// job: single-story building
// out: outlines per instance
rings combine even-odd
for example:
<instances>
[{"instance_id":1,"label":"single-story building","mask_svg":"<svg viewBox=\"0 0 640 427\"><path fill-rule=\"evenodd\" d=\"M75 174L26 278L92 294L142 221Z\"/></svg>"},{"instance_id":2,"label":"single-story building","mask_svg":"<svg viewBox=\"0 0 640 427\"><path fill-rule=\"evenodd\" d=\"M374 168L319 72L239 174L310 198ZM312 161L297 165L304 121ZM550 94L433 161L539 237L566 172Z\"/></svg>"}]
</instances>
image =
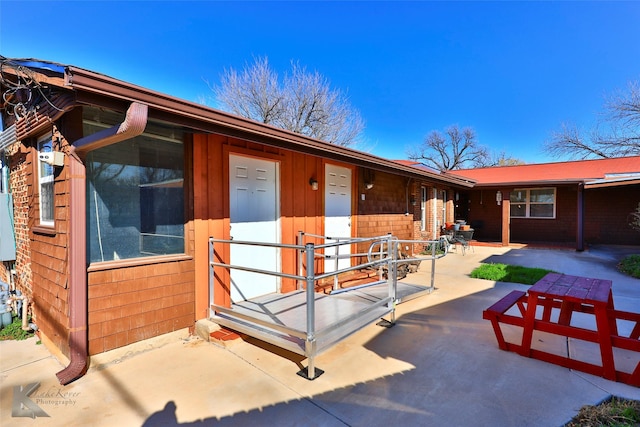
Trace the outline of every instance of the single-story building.
<instances>
[{"instance_id":1,"label":"single-story building","mask_svg":"<svg viewBox=\"0 0 640 427\"><path fill-rule=\"evenodd\" d=\"M582 251L590 244L640 245L640 234L629 226L629 215L638 209L640 202L640 156L630 157L468 169L453 171L455 175L475 181L474 187L468 191L463 191L455 197L456 216L466 220L474 230L474 238L483 241L501 242L504 246L513 243L543 243L571 245Z\"/></svg>"},{"instance_id":2,"label":"single-story building","mask_svg":"<svg viewBox=\"0 0 640 427\"><path fill-rule=\"evenodd\" d=\"M70 365L57 375L63 385L80 377L86 369L88 356L183 328L193 328L197 321L212 316L212 307L224 307L266 292L265 284L222 269L211 274L211 240L296 245L302 231L318 244L337 238L365 238L391 234L407 241L437 240L444 224L465 219L474 229L474 240L501 242L572 242L579 251L588 243L638 244L638 236L625 222L640 200L640 157L477 169L440 173L407 161L391 161L364 152L333 145L153 91L80 67L37 60L0 58L0 87L2 94L2 131L0 135L0 279L25 295L43 343L69 357ZM260 269L276 266L283 272L297 272L300 259L294 252L253 247L233 251L228 244L215 253L221 262ZM347 265L354 265L367 247L355 242L342 249ZM284 276L275 283L281 293L296 290L296 280ZM315 271L323 273L337 266L320 257L313 262ZM419 252L424 246L408 244L403 250ZM251 283L240 291L237 282Z\"/></svg>"},{"instance_id":3,"label":"single-story building","mask_svg":"<svg viewBox=\"0 0 640 427\"><path fill-rule=\"evenodd\" d=\"M24 293L43 342L70 358L69 366L57 375L64 385L84 375L88 356L183 328L193 328L196 321L209 317L213 306L223 307L265 292L260 281L246 293L237 293L238 277L223 270L211 275L210 237L226 241L256 241L293 246L302 230L321 244L329 235L351 238L392 234L401 239L414 239L416 226L421 239L437 239L440 227L454 214L454 195L471 189L474 180L415 167L313 139L150 90L80 67L37 60L0 58L0 87L2 94L2 130L0 144L2 182L0 279ZM258 249L231 251L229 245L215 254L225 262L259 269L265 264L290 272L297 271L296 253ZM282 293L296 289L295 280L285 277L276 283ZM332 265L315 259L315 271L331 270ZM355 244L347 246L347 256L367 250ZM423 210L416 218L416 206Z\"/></svg>"}]
</instances>

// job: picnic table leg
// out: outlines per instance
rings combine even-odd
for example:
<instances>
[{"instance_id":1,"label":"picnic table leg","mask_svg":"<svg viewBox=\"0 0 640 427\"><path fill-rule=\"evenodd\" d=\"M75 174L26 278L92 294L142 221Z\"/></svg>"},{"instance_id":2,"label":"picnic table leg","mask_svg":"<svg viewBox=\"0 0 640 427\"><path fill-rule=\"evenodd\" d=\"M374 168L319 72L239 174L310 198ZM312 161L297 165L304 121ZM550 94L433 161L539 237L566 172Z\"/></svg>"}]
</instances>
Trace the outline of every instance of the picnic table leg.
<instances>
[{"instance_id":1,"label":"picnic table leg","mask_svg":"<svg viewBox=\"0 0 640 427\"><path fill-rule=\"evenodd\" d=\"M545 299L539 300L542 305L543 303L543 309L542 320L546 322L550 322L551 318L552 311L553 305L553 301L547 298L543 298Z\"/></svg>"},{"instance_id":2,"label":"picnic table leg","mask_svg":"<svg viewBox=\"0 0 640 427\"><path fill-rule=\"evenodd\" d=\"M530 357L531 351L531 345L534 326L535 321L536 309L538 302L538 296L529 294L527 303L527 307L525 315L524 322L522 338L522 344L520 348L519 354L526 357Z\"/></svg>"},{"instance_id":3,"label":"picnic table leg","mask_svg":"<svg viewBox=\"0 0 640 427\"><path fill-rule=\"evenodd\" d=\"M605 305L599 305L594 307L594 313L596 320L602 363L603 373L603 377L610 380L616 381L616 375L615 364L613 355L612 332L612 327L610 321L610 312Z\"/></svg>"},{"instance_id":4,"label":"picnic table leg","mask_svg":"<svg viewBox=\"0 0 640 427\"><path fill-rule=\"evenodd\" d=\"M611 330L611 334L614 335L618 335L617 322L614 309L613 298L612 294L610 291L607 304L607 308L608 318Z\"/></svg>"},{"instance_id":5,"label":"picnic table leg","mask_svg":"<svg viewBox=\"0 0 640 427\"><path fill-rule=\"evenodd\" d=\"M570 326L573 310L574 312L574 303L566 301L563 301L561 304L560 313L558 321L560 325Z\"/></svg>"}]
</instances>

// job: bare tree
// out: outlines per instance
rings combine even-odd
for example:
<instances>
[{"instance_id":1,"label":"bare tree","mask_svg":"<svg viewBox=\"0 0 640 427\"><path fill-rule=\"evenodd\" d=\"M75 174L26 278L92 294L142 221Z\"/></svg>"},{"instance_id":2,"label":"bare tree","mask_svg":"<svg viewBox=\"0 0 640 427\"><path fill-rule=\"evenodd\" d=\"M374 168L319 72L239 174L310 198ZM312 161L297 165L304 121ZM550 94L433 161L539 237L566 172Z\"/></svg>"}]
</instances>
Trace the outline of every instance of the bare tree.
<instances>
[{"instance_id":1,"label":"bare tree","mask_svg":"<svg viewBox=\"0 0 640 427\"><path fill-rule=\"evenodd\" d=\"M591 131L587 137L573 124L563 124L559 131L552 133L550 140L545 143L544 150L550 155L557 158L583 159L592 158L606 158L632 156L640 155L640 87L638 82L631 82L628 86L628 93L619 92L608 99L604 106L604 112L598 125Z\"/></svg>"},{"instance_id":2,"label":"bare tree","mask_svg":"<svg viewBox=\"0 0 640 427\"><path fill-rule=\"evenodd\" d=\"M284 100L279 86L277 73L270 68L267 58L257 58L252 65L246 64L243 71L239 72L232 68L223 70L220 85L211 88L216 98L223 108L235 114L268 124L273 124L281 115L284 108Z\"/></svg>"},{"instance_id":3,"label":"bare tree","mask_svg":"<svg viewBox=\"0 0 640 427\"><path fill-rule=\"evenodd\" d=\"M332 89L327 79L317 72L309 72L297 62L291 62L291 72L285 75L281 83L278 74L269 66L268 58L255 58L254 64L246 64L243 71L239 72L231 68L224 71L219 85L212 88L215 96L221 107L235 114L341 146L351 146L358 143L364 128L364 123L358 111L351 107L346 97L341 91Z\"/></svg>"},{"instance_id":4,"label":"bare tree","mask_svg":"<svg viewBox=\"0 0 640 427\"><path fill-rule=\"evenodd\" d=\"M414 149L409 151L408 157L425 165L441 171L460 169L466 167L478 167L485 166L490 160L490 156L486 148L477 143L475 131L469 127L461 129L456 125L452 125L445 130L445 135L438 131L432 131L426 138L423 144Z\"/></svg>"},{"instance_id":5,"label":"bare tree","mask_svg":"<svg viewBox=\"0 0 640 427\"><path fill-rule=\"evenodd\" d=\"M487 164L483 165L487 167L498 166L509 166L522 165L527 163L523 160L507 155L503 150L501 152L491 155L490 160Z\"/></svg>"}]
</instances>

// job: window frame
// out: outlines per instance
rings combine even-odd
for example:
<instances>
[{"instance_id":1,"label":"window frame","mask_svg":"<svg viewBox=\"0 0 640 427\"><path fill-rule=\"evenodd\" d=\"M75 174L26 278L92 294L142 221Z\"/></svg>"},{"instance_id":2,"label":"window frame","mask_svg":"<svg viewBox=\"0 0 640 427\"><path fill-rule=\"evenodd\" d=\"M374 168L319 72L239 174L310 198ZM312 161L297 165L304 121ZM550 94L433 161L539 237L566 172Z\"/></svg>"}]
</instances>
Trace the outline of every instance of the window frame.
<instances>
[{"instance_id":1,"label":"window frame","mask_svg":"<svg viewBox=\"0 0 640 427\"><path fill-rule=\"evenodd\" d=\"M556 219L557 195L557 187L533 187L531 188L519 188L513 189L510 193L510 208L509 210L510 218L519 219ZM553 200L551 203L543 202L531 202L531 192L537 190L553 190ZM552 205L552 216L531 216L531 205L548 205ZM513 215L513 211L512 209L514 204L525 204L525 212L524 216L517 215ZM519 191L525 192L524 202L515 202L511 200L511 195Z\"/></svg>"},{"instance_id":2,"label":"window frame","mask_svg":"<svg viewBox=\"0 0 640 427\"><path fill-rule=\"evenodd\" d=\"M112 145L127 144L131 145L124 150L137 150L141 159L141 152L150 147L160 150L163 143L179 145L182 159L180 163L181 178L160 178L151 182L137 182L139 194L131 193L130 198L137 201L140 228L137 237L137 246L138 252L136 256L118 254L113 256L105 256L102 252L103 238L113 236L111 229L106 231L99 225L91 229L87 233L98 232L100 244L99 256L93 256L99 253L92 253L92 248L87 247L87 255L90 266L94 271L111 268L115 266L144 265L192 258L188 253L187 216L188 175L187 162L189 149L187 134L178 127L168 123L150 120L146 131L141 135L117 143ZM142 230L143 225L157 224L153 221L153 211L145 211L142 207L142 198L157 200L174 200L170 197L161 197L157 199L156 190L164 191L177 185L181 188L182 210L181 233L175 234L152 230ZM144 244L144 240L150 237L157 237L181 240L180 249L164 253L151 250ZM111 154L106 154L106 160L102 158L101 150L116 148L110 145L91 152L87 162L108 163L108 159ZM136 170L136 174L141 174L140 170L151 167L128 162L117 162L113 165L125 165L128 171ZM92 203L87 212L87 220L91 225L97 217ZM87 186L96 185L95 178L88 171L87 180ZM84 120L85 125L101 127L106 125ZM112 208L112 204L106 203L107 208ZM162 170L162 167L155 167L156 170ZM142 218L151 219L151 223ZM92 159L97 154L100 158ZM100 204L105 201L101 197ZM110 244L104 243L105 248ZM157 140L157 144L150 140ZM94 192L94 201L96 196Z\"/></svg>"},{"instance_id":3,"label":"window frame","mask_svg":"<svg viewBox=\"0 0 640 427\"><path fill-rule=\"evenodd\" d=\"M448 193L446 189L441 190L442 206L442 223L443 227L447 222L448 218L447 206L448 200Z\"/></svg>"},{"instance_id":4,"label":"window frame","mask_svg":"<svg viewBox=\"0 0 640 427\"><path fill-rule=\"evenodd\" d=\"M39 154L42 150L44 144L49 143L51 153L53 150L53 134L50 132L39 137L36 144L37 170L36 172L38 185L38 221L39 226L47 228L55 228L55 173L54 166L44 163L40 158ZM43 186L48 184L51 184L51 192L50 196L51 210L51 219L45 218L43 216L44 211L43 206L44 196ZM44 169L51 172L44 176L43 173Z\"/></svg>"},{"instance_id":5,"label":"window frame","mask_svg":"<svg viewBox=\"0 0 640 427\"><path fill-rule=\"evenodd\" d=\"M428 194L427 187L421 185L421 231L426 231L427 223L427 210Z\"/></svg>"}]
</instances>

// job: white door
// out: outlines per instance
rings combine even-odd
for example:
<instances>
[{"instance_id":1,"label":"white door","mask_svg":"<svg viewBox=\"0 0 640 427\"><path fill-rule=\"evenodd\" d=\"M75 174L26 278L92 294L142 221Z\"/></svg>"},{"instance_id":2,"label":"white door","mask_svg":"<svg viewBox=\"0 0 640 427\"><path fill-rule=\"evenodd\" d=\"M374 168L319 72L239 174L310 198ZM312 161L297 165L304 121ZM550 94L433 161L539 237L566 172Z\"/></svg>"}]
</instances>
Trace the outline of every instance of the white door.
<instances>
[{"instance_id":1,"label":"white door","mask_svg":"<svg viewBox=\"0 0 640 427\"><path fill-rule=\"evenodd\" d=\"M352 194L351 181L351 169L330 164L326 164L325 169L325 236L332 238L351 238L351 198ZM350 255L350 245L345 244L337 247L325 249L325 255L335 255L337 249L339 255ZM335 260L330 259L326 259L325 264L325 272L335 271L336 267ZM338 260L338 269L346 268L350 266L350 258L343 258ZM327 240L327 243L333 242L335 240Z\"/></svg>"},{"instance_id":2,"label":"white door","mask_svg":"<svg viewBox=\"0 0 640 427\"><path fill-rule=\"evenodd\" d=\"M235 155L229 156L230 207L230 235L232 240L275 243L279 243L279 223L278 162ZM278 291L279 281L277 277L263 274L232 269L230 274L231 278L231 301L236 302ZM231 244L230 253L231 264L269 271L279 271L280 265L278 248L248 245Z\"/></svg>"}]
</instances>

